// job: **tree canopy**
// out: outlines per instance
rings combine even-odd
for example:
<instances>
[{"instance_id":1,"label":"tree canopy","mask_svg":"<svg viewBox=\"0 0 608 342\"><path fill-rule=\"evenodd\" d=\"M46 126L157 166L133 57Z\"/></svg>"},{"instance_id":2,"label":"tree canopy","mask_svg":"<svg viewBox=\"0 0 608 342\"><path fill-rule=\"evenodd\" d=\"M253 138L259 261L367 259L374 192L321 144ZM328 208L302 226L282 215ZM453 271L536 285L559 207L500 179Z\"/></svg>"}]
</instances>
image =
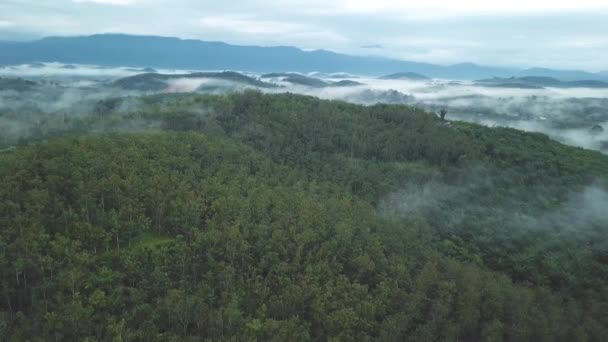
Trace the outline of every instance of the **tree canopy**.
<instances>
[{"instance_id":1,"label":"tree canopy","mask_svg":"<svg viewBox=\"0 0 608 342\"><path fill-rule=\"evenodd\" d=\"M448 127L435 115L412 107L380 105L366 107L290 94L274 95L246 92L223 96L165 95L137 98L137 106L124 106L131 98L101 101L90 115L67 121L61 130L45 131L43 121L39 135L0 155L0 279L3 295L0 301L0 340L174 341L201 340L479 340L602 341L608 334L608 267L607 218L597 203L607 203L608 156L556 143L543 135L455 122Z\"/></svg>"}]
</instances>

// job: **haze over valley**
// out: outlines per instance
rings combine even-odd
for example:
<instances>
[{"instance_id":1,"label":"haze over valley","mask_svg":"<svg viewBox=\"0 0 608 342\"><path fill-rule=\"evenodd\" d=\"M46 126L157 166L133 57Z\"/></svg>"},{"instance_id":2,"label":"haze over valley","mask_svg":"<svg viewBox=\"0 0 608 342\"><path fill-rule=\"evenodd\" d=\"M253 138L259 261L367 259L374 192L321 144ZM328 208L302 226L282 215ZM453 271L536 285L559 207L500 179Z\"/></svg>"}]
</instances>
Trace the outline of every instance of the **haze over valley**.
<instances>
[{"instance_id":1,"label":"haze over valley","mask_svg":"<svg viewBox=\"0 0 608 342\"><path fill-rule=\"evenodd\" d=\"M160 93L194 93L221 94L253 89L268 93L282 93L289 92L366 105L382 103L412 105L434 112L447 109L449 119L472 122L492 127L501 126L543 133L560 142L575 146L608 152L608 82L582 79L566 81L544 76L528 76L466 80L431 78L419 73L405 72L376 76L348 73L338 70L332 73L312 72L308 73L286 72L260 73L245 71L204 71L169 69L157 69L150 67L116 67L89 65L35 62L30 64L0 66L0 75L3 79L2 102L0 107L6 111L22 104L14 99L26 94L35 96L28 103L33 111L66 110L71 105L88 106L95 100L108 98ZM25 132L17 121L4 125L5 138L12 136L12 141ZM43 101L36 104L35 98Z\"/></svg>"}]
</instances>

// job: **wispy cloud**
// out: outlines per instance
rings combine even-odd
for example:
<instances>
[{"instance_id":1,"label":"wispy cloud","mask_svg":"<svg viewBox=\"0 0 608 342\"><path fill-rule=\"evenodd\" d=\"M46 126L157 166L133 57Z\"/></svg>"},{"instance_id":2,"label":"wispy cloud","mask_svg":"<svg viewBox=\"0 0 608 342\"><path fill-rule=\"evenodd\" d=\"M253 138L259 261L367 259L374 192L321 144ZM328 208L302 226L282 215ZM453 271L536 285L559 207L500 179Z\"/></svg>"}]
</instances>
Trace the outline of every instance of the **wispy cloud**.
<instances>
[{"instance_id":1,"label":"wispy cloud","mask_svg":"<svg viewBox=\"0 0 608 342\"><path fill-rule=\"evenodd\" d=\"M608 10L608 3L603 0L586 0L572 1L538 0L534 1L524 0L512 0L508 2L480 0L463 0L457 1L445 0L408 1L396 0L339 0L335 1L312 1L316 4L318 12L333 13L350 13L373 14L388 13L402 15L412 12L424 13L429 17L434 13L440 16L444 16L449 13L455 16L466 14L495 13L536 13L598 10Z\"/></svg>"},{"instance_id":2,"label":"wispy cloud","mask_svg":"<svg viewBox=\"0 0 608 342\"><path fill-rule=\"evenodd\" d=\"M211 16L201 18L198 23L201 27L208 29L231 31L246 34L260 34L264 35L273 34L287 34L302 31L310 30L310 27L305 25L296 23L252 18L245 16L240 16Z\"/></svg>"},{"instance_id":3,"label":"wispy cloud","mask_svg":"<svg viewBox=\"0 0 608 342\"><path fill-rule=\"evenodd\" d=\"M317 41L321 40L327 43L341 43L347 41L345 37L330 29L325 28L298 22L258 18L245 15L221 15L217 16L206 16L199 19L196 25L208 31L214 31L218 33L232 33L255 39L261 37L266 37L274 39L278 44L288 44L295 41Z\"/></svg>"},{"instance_id":4,"label":"wispy cloud","mask_svg":"<svg viewBox=\"0 0 608 342\"><path fill-rule=\"evenodd\" d=\"M133 4L136 0L73 0L73 2L78 3L95 3L100 4L117 5L121 5L121 6Z\"/></svg>"}]
</instances>

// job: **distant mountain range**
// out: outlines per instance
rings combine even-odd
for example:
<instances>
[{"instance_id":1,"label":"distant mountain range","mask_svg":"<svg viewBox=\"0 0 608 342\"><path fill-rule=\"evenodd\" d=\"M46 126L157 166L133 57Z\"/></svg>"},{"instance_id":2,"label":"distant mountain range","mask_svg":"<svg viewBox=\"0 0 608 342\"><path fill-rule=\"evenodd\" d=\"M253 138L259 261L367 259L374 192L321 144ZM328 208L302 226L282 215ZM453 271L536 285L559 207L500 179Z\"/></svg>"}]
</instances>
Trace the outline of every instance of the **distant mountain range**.
<instances>
[{"instance_id":1,"label":"distant mountain range","mask_svg":"<svg viewBox=\"0 0 608 342\"><path fill-rule=\"evenodd\" d=\"M542 76L551 77L566 81L579 80L597 80L608 81L608 73L589 73L581 71L563 71L547 69L537 69L521 70L477 65L472 63L465 63L446 66L376 57L354 56L324 50L306 51L292 47L271 47L230 45L225 43L152 36L138 36L118 34L105 34L100 35L73 37L52 37L26 42L0 42L0 64L20 64L40 62L58 62L70 64L90 64L106 66L120 66L138 68L157 68L195 70L242 70L266 73L274 72L331 73L338 72L378 76L396 73L415 73L434 78L473 80L483 78L521 76Z\"/></svg>"},{"instance_id":2,"label":"distant mountain range","mask_svg":"<svg viewBox=\"0 0 608 342\"><path fill-rule=\"evenodd\" d=\"M427 76L412 72L399 72L401 73L396 73L380 77L380 79L387 80L415 80L413 81L430 80Z\"/></svg>"},{"instance_id":3,"label":"distant mountain range","mask_svg":"<svg viewBox=\"0 0 608 342\"><path fill-rule=\"evenodd\" d=\"M513 76L520 77L535 76L552 78L564 81L591 80L608 81L608 73L604 72L596 73L591 73L583 71L571 70L556 70L544 68L530 68L532 69L527 69L520 72Z\"/></svg>"},{"instance_id":4,"label":"distant mountain range","mask_svg":"<svg viewBox=\"0 0 608 342\"><path fill-rule=\"evenodd\" d=\"M497 78L479 80L476 82L478 85L495 87L510 88L519 88L526 89L551 87L556 88L597 88L608 89L608 82L605 82L597 80L587 80L563 81L552 77L536 76L527 76L523 77Z\"/></svg>"}]
</instances>

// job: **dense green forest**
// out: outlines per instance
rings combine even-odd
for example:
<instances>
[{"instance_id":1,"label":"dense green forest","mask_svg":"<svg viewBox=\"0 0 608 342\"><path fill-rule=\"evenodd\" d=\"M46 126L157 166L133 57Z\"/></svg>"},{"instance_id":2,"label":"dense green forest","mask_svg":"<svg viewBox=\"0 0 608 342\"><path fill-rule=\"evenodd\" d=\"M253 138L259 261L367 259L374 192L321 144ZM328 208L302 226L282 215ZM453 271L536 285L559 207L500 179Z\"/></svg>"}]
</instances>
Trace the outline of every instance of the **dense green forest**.
<instances>
[{"instance_id":1,"label":"dense green forest","mask_svg":"<svg viewBox=\"0 0 608 342\"><path fill-rule=\"evenodd\" d=\"M361 106L291 94L269 95L250 91L227 95L167 94L109 99L92 104L86 112L40 118L16 148L0 152L0 264L2 296L0 300L0 341L89 341L309 340L458 341L603 341L608 334L608 157L600 153L562 145L541 134L448 121L413 107L393 105Z\"/></svg>"}]
</instances>

